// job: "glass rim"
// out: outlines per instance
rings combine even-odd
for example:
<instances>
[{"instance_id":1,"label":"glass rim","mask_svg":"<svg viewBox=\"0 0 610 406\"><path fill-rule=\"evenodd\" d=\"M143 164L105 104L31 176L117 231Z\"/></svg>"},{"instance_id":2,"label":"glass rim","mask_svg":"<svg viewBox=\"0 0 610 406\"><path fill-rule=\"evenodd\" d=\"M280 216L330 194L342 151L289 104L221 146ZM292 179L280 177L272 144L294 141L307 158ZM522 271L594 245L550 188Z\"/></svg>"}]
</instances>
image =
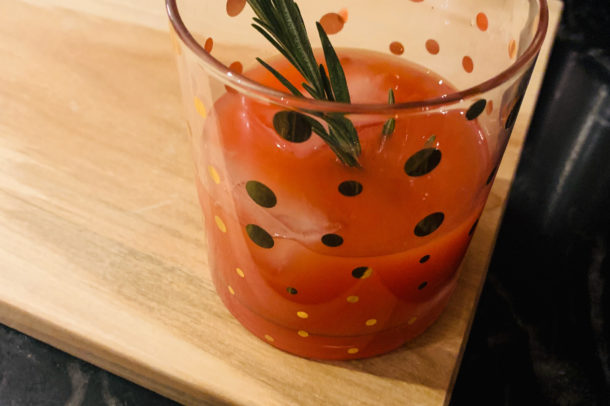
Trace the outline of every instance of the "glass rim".
<instances>
[{"instance_id":1,"label":"glass rim","mask_svg":"<svg viewBox=\"0 0 610 406\"><path fill-rule=\"evenodd\" d=\"M268 87L248 78L241 74L234 72L204 49L201 45L193 36L182 19L175 0L165 0L167 14L171 25L182 42L209 68L212 74L238 91L251 94L277 105L284 105L292 109L297 109L334 113L357 114L396 114L404 110L419 109L426 109L460 102L467 98L492 90L518 74L524 66L537 57L545 38L548 29L549 13L547 0L536 0L540 6L538 24L534 37L525 52L503 71L489 79L463 90L450 93L444 96L396 104L380 103L354 103L354 104L326 101L300 97Z\"/></svg>"}]
</instances>

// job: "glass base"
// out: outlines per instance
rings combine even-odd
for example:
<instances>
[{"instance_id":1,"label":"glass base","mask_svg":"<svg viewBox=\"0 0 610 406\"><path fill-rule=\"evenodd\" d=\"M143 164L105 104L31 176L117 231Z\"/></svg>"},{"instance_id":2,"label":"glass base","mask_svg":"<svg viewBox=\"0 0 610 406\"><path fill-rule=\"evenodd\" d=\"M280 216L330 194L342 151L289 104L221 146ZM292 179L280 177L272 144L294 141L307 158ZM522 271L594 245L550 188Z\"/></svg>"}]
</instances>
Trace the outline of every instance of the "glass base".
<instances>
[{"instance_id":1,"label":"glass base","mask_svg":"<svg viewBox=\"0 0 610 406\"><path fill-rule=\"evenodd\" d=\"M451 289L447 289L443 298L437 302L434 308L426 315L426 319L411 320L403 325L369 334L354 336L335 336L311 334L301 330L296 330L279 325L261 316L247 308L233 295L225 289L218 290L219 295L227 308L242 325L260 339L281 350L301 357L318 360L345 360L358 359L376 356L395 350L421 334L436 321L445 308L454 289L457 278L454 278Z\"/></svg>"}]
</instances>

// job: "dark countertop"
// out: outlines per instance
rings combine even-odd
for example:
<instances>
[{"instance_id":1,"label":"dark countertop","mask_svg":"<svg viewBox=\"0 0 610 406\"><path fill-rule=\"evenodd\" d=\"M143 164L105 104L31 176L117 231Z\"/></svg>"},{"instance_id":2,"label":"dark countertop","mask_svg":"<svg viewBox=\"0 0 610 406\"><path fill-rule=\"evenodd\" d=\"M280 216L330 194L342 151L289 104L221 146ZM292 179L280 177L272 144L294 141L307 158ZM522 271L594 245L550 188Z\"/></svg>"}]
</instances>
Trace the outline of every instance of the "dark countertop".
<instances>
[{"instance_id":1,"label":"dark countertop","mask_svg":"<svg viewBox=\"0 0 610 406\"><path fill-rule=\"evenodd\" d=\"M453 395L453 405L469 404L476 399L482 405L610 405L610 197L610 24L610 2L567 1L564 23L555 44L537 106L510 194L497 242Z\"/></svg>"},{"instance_id":2,"label":"dark countertop","mask_svg":"<svg viewBox=\"0 0 610 406\"><path fill-rule=\"evenodd\" d=\"M452 401L453 405L472 404L473 399L482 404L591 405L609 405L610 382L610 219L608 207L610 186L610 161L606 157L610 148L610 65L608 61L610 34L610 6L607 0L564 0L566 7L557 45L549 65L549 70L511 194L496 248ZM172 405L176 403L0 324L0 405ZM567 79L576 86L557 87ZM558 179L563 182L560 188L550 188Z\"/></svg>"},{"instance_id":3,"label":"dark countertop","mask_svg":"<svg viewBox=\"0 0 610 406\"><path fill-rule=\"evenodd\" d=\"M156 394L67 354L0 324L0 406L63 405L69 406L88 405L126 406L133 405L148 405L169 406L175 403Z\"/></svg>"}]
</instances>

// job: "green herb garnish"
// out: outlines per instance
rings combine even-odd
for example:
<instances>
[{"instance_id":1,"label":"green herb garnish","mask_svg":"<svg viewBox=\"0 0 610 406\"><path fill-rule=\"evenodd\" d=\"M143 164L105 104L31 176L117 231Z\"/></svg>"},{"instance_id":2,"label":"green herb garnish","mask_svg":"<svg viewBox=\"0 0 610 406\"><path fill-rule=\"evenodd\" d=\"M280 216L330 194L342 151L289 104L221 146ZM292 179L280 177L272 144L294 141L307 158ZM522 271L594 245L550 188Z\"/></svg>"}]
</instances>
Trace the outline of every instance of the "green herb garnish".
<instances>
[{"instance_id":1,"label":"green herb garnish","mask_svg":"<svg viewBox=\"0 0 610 406\"><path fill-rule=\"evenodd\" d=\"M436 135L432 135L426 142L424 147L427 148L433 148L435 147L436 139Z\"/></svg>"},{"instance_id":2,"label":"green herb garnish","mask_svg":"<svg viewBox=\"0 0 610 406\"><path fill-rule=\"evenodd\" d=\"M379 152L383 149L387 141L395 131L396 119L392 118L387 120L384 126L382 131L382 135L379 147ZM393 89L390 89L388 97L388 104L395 104L395 98L394 94Z\"/></svg>"},{"instance_id":3,"label":"green herb garnish","mask_svg":"<svg viewBox=\"0 0 610 406\"><path fill-rule=\"evenodd\" d=\"M337 55L326 33L320 23L316 23L324 54L326 66L317 63L300 11L294 0L247 0L256 15L253 26L259 32L297 69L306 81L302 86L313 99L347 103L351 102L344 71ZM341 113L324 113L313 111L307 111L311 115L317 117L327 124L327 128L314 118L303 115L309 122L313 131L324 140L343 163L352 167L360 167L358 160L361 152L361 148L357 132L352 122ZM258 57L259 62L277 78L294 96L306 97L279 72Z\"/></svg>"}]
</instances>

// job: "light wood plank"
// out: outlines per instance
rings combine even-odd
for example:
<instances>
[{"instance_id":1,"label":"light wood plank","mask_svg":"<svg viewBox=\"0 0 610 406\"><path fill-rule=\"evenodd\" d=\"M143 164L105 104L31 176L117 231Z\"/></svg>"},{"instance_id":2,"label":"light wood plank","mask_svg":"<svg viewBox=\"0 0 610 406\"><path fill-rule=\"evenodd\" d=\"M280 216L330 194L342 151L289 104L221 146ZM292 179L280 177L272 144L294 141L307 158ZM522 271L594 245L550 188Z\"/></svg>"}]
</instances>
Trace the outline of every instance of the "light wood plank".
<instances>
[{"instance_id":1,"label":"light wood plank","mask_svg":"<svg viewBox=\"0 0 610 406\"><path fill-rule=\"evenodd\" d=\"M145 386L187 404L309 405L330 404L410 404L437 405L447 402L485 274L502 210L532 109L538 81L545 59L541 58L513 138L473 243L463 264L460 284L446 312L429 331L402 349L374 359L348 362L313 362L277 351L246 332L227 312L216 295L206 269L205 244L193 180L192 167L169 38L164 32L134 26L124 7L133 7L135 16L148 9L154 15L149 1L63 1L64 6L78 6L79 10L124 21L114 22L59 8L40 8L17 1L0 0L4 8L0 20L0 180L0 321Z\"/></svg>"}]
</instances>

